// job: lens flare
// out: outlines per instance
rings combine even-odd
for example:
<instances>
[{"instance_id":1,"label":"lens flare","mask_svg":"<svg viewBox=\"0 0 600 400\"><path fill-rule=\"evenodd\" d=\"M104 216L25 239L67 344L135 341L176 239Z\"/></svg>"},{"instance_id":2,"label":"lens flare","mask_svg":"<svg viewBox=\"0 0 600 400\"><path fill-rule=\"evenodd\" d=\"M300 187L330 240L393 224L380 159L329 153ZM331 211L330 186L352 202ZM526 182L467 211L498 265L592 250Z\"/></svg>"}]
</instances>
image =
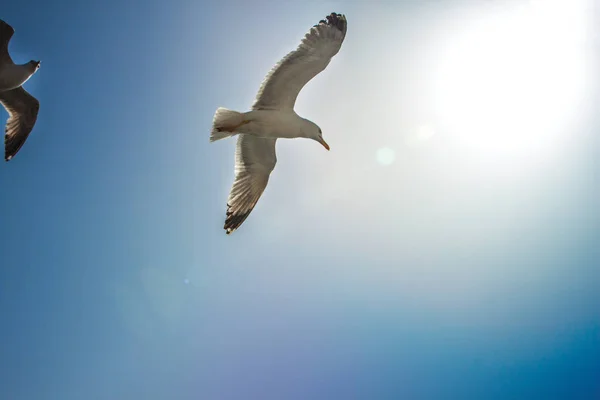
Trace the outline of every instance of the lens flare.
<instances>
[{"instance_id":1,"label":"lens flare","mask_svg":"<svg viewBox=\"0 0 600 400\"><path fill-rule=\"evenodd\" d=\"M395 154L394 150L388 147L383 147L377 151L377 162L382 165L385 166L391 165L394 162L395 158Z\"/></svg>"}]
</instances>

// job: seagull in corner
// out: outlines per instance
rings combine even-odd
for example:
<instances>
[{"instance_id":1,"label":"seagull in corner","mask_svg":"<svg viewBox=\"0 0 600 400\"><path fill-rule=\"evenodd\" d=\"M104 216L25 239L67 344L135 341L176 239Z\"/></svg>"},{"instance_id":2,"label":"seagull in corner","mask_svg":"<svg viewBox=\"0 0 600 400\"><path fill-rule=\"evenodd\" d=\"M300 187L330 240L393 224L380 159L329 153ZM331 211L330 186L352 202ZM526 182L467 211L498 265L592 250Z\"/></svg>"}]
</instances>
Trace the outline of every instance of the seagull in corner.
<instances>
[{"instance_id":1,"label":"seagull in corner","mask_svg":"<svg viewBox=\"0 0 600 400\"><path fill-rule=\"evenodd\" d=\"M39 109L39 101L25 90L22 85L34 75L40 67L40 61L33 60L21 65L14 64L8 52L8 44L14 33L14 29L4 21L0 19L0 102L9 114L5 129L5 161L10 161L17 153L26 141L36 122Z\"/></svg>"},{"instance_id":2,"label":"seagull in corner","mask_svg":"<svg viewBox=\"0 0 600 400\"><path fill-rule=\"evenodd\" d=\"M224 229L228 235L239 228L254 208L265 189L277 161L275 147L277 138L308 138L320 143L326 150L331 149L323 138L321 128L315 123L296 114L294 107L298 94L305 85L328 66L331 60L339 51L345 38L347 29L347 20L343 14L331 13L308 31L296 49L285 56L268 73L259 90L251 110L247 112L239 112L220 107L215 111L210 137L211 142L238 135L235 157L235 179L228 198Z\"/></svg>"}]
</instances>

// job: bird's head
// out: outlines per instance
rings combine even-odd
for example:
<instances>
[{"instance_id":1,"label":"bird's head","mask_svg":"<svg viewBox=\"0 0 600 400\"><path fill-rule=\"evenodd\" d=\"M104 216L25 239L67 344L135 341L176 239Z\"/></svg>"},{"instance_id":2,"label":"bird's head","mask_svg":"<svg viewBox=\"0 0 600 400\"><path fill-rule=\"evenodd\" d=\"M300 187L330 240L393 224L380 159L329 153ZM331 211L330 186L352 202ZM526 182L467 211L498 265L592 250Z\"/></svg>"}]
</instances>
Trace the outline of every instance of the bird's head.
<instances>
[{"instance_id":1,"label":"bird's head","mask_svg":"<svg viewBox=\"0 0 600 400\"><path fill-rule=\"evenodd\" d=\"M38 72L37 71L40 67L41 61L38 61L32 60L28 63L32 70L32 73Z\"/></svg>"},{"instance_id":2,"label":"bird's head","mask_svg":"<svg viewBox=\"0 0 600 400\"><path fill-rule=\"evenodd\" d=\"M308 124L308 128L307 137L316 141L320 143L325 149L330 150L330 148L323 138L322 133L322 131L320 127L311 121L307 120Z\"/></svg>"}]
</instances>

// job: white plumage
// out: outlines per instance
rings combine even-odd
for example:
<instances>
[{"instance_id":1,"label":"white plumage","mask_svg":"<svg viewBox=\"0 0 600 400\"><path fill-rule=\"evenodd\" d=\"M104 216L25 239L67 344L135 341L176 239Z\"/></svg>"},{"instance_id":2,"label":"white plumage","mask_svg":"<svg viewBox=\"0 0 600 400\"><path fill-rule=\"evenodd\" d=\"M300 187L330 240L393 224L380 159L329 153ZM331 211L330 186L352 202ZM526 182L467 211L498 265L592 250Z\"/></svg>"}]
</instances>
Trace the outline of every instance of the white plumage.
<instances>
[{"instance_id":1,"label":"white plumage","mask_svg":"<svg viewBox=\"0 0 600 400\"><path fill-rule=\"evenodd\" d=\"M278 63L273 67L264 80L258 92L253 109L287 110L292 111L297 97L301 89L314 77L325 69L333 58L339 51L346 35L347 23L344 15L332 13L319 23L311 28L304 37L296 50L289 53Z\"/></svg>"},{"instance_id":2,"label":"white plumage","mask_svg":"<svg viewBox=\"0 0 600 400\"><path fill-rule=\"evenodd\" d=\"M228 234L240 227L255 206L267 185L270 174L276 163L275 145L277 138L308 138L319 142L329 151L329 146L323 139L321 129L312 121L299 117L294 110L295 101L301 89L315 76L325 69L332 59L339 51L346 35L347 23L344 15L332 13L310 29L296 49L288 54L268 73L259 90L251 111L243 113L220 107L215 113L210 138L210 142L239 134L236 148L235 179L228 199L226 219L224 228Z\"/></svg>"}]
</instances>

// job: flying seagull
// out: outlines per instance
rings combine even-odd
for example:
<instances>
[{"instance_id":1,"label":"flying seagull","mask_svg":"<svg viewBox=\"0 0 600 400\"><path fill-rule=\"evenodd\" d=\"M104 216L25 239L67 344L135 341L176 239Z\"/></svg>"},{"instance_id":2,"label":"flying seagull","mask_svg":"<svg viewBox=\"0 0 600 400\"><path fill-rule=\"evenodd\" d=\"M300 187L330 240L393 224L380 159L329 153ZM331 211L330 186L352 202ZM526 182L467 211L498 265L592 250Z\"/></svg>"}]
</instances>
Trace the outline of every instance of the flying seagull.
<instances>
[{"instance_id":1,"label":"flying seagull","mask_svg":"<svg viewBox=\"0 0 600 400\"><path fill-rule=\"evenodd\" d=\"M277 138L306 138L315 140L329 150L329 146L323 138L321 128L311 121L298 116L294 110L295 101L300 91L311 79L324 70L339 51L346 35L347 25L346 16L336 13L332 13L308 31L297 48L288 54L272 68L261 85L251 111L243 113L219 107L214 116L210 138L210 142L233 136L238 135L235 157L235 179L228 198L224 228L228 235L239 228L251 212L265 189L276 162L275 145Z\"/></svg>"},{"instance_id":2,"label":"flying seagull","mask_svg":"<svg viewBox=\"0 0 600 400\"><path fill-rule=\"evenodd\" d=\"M8 44L14 33L14 29L4 21L0 20L0 102L10 115L5 128L5 160L10 161L17 153L26 141L36 122L39 109L39 101L26 91L22 86L40 67L40 61L33 61L20 65L14 64L8 52Z\"/></svg>"}]
</instances>

